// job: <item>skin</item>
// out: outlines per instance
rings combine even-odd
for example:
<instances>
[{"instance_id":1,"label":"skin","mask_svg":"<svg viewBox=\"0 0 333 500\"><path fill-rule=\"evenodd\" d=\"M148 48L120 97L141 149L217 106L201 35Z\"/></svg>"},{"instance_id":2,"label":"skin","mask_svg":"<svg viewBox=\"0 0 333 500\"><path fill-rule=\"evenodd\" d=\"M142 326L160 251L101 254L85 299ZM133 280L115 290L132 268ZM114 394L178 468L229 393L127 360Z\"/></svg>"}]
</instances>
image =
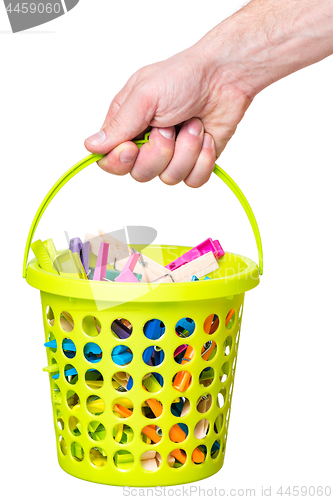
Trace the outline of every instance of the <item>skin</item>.
<instances>
[{"instance_id":1,"label":"skin","mask_svg":"<svg viewBox=\"0 0 333 500\"><path fill-rule=\"evenodd\" d=\"M131 174L138 182L146 182L157 176L166 184L173 185L183 181L190 187L199 187L209 180L216 160L220 156L254 98L260 91L283 77L325 58L333 53L333 0L252 0L249 4L214 28L194 46L166 60L142 68L133 75L112 101L101 131L85 140L85 147L92 153L107 154L98 164L103 170L116 175ZM149 142L139 149L131 140L141 136L148 128L152 127Z\"/></svg>"}]
</instances>

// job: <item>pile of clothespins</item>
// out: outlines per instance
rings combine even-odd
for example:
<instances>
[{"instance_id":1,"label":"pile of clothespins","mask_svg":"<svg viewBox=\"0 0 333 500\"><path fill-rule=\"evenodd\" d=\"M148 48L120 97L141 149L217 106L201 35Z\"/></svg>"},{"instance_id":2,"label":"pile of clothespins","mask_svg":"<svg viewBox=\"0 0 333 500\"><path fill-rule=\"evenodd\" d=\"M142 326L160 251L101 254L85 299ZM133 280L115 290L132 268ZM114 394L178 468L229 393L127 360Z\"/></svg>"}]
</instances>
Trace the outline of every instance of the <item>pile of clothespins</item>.
<instances>
[{"instance_id":1,"label":"pile of clothespins","mask_svg":"<svg viewBox=\"0 0 333 500\"><path fill-rule=\"evenodd\" d=\"M115 238L109 233L100 230L98 236L87 234L84 243L77 237L70 240L69 249L61 252L57 251L51 238L45 241L37 240L31 246L39 265L45 271L68 278L124 283L152 283L156 282L163 283L196 281L202 278L210 279L206 276L219 268L218 259L222 258L225 254L218 240L213 241L211 237L195 247L164 267L141 253Z\"/></svg>"}]
</instances>

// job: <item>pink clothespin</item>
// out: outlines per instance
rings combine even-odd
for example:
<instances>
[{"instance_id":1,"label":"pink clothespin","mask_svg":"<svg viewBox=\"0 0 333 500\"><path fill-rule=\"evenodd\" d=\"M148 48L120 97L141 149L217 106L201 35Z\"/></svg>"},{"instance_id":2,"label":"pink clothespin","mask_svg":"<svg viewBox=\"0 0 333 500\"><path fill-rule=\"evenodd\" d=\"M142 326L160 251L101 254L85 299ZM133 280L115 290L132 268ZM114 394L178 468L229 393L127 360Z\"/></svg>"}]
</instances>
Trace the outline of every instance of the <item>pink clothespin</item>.
<instances>
[{"instance_id":1,"label":"pink clothespin","mask_svg":"<svg viewBox=\"0 0 333 500\"><path fill-rule=\"evenodd\" d=\"M115 280L117 282L126 282L139 283L139 280L134 276L133 272L141 254L136 252L131 254L123 268L120 274Z\"/></svg>"},{"instance_id":2,"label":"pink clothespin","mask_svg":"<svg viewBox=\"0 0 333 500\"><path fill-rule=\"evenodd\" d=\"M225 253L220 244L218 240L213 241L210 237L203 242L181 256L166 266L165 267L170 270L173 271L181 266L190 262L209 252L213 253L216 260L226 254Z\"/></svg>"},{"instance_id":3,"label":"pink clothespin","mask_svg":"<svg viewBox=\"0 0 333 500\"><path fill-rule=\"evenodd\" d=\"M94 273L93 280L96 280L103 281L106 276L107 264L109 247L109 243L101 242L98 254L97 261Z\"/></svg>"}]
</instances>

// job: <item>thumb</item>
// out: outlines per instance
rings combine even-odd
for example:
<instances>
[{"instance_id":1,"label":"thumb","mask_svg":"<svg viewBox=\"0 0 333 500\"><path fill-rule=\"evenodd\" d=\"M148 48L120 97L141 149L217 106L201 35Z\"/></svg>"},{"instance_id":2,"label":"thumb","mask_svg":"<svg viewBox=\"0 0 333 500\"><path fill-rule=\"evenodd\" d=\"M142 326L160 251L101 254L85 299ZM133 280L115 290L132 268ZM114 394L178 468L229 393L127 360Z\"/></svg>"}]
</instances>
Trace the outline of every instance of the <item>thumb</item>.
<instances>
[{"instance_id":1,"label":"thumb","mask_svg":"<svg viewBox=\"0 0 333 500\"><path fill-rule=\"evenodd\" d=\"M115 115L106 123L100 131L86 139L85 146L90 152L100 154L106 154L122 143L133 139L145 130L153 119L155 110L149 93L144 93L135 90L129 94Z\"/></svg>"}]
</instances>

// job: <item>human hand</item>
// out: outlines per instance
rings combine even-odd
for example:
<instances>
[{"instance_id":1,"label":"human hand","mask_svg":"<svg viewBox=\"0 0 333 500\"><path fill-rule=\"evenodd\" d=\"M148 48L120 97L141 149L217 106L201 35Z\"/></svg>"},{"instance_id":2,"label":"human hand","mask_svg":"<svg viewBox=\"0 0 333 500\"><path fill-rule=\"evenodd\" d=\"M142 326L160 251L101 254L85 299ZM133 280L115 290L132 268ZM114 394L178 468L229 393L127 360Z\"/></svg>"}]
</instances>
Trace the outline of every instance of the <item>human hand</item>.
<instances>
[{"instance_id":1,"label":"human hand","mask_svg":"<svg viewBox=\"0 0 333 500\"><path fill-rule=\"evenodd\" d=\"M234 133L251 100L232 80L231 75L222 75L220 66L202 45L197 45L165 61L142 68L132 76L124 87L112 101L101 131L86 140L85 147L93 153L108 154L97 163L105 171L119 175L124 175L130 172L133 178L140 182L145 182L159 176L164 183L172 185L184 181L189 187L198 187L207 182L213 170L216 158L219 156ZM153 126L148 142L139 149L131 140L143 133L149 126Z\"/></svg>"}]
</instances>

